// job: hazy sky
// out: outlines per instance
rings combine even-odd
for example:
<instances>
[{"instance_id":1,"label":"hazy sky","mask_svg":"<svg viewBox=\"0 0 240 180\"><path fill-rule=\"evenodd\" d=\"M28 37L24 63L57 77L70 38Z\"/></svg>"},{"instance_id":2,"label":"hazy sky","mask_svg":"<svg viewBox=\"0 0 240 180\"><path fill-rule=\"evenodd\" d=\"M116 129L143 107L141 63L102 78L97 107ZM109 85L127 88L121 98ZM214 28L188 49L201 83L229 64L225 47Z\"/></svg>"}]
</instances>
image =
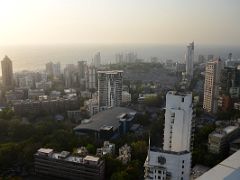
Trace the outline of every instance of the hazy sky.
<instances>
[{"instance_id":1,"label":"hazy sky","mask_svg":"<svg viewBox=\"0 0 240 180\"><path fill-rule=\"evenodd\" d=\"M147 43L170 44L185 44L193 40L201 44L217 44L240 45L240 0L0 0L0 45L19 44L55 44L59 43L63 44L74 43Z\"/></svg>"}]
</instances>

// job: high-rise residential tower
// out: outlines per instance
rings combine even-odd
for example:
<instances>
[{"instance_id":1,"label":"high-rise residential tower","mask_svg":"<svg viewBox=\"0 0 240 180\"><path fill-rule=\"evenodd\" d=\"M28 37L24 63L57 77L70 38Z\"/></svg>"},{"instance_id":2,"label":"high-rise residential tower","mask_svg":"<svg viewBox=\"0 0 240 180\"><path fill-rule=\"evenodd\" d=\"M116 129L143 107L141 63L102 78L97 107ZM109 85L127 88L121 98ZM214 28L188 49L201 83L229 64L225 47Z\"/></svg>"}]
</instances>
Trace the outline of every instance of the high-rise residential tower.
<instances>
[{"instance_id":1,"label":"high-rise residential tower","mask_svg":"<svg viewBox=\"0 0 240 180\"><path fill-rule=\"evenodd\" d=\"M219 89L220 81L220 75L223 64L220 58L217 58L207 63L205 71L205 76L204 91L204 95L203 108L206 112L213 113L213 114L217 112L218 106Z\"/></svg>"},{"instance_id":2,"label":"high-rise residential tower","mask_svg":"<svg viewBox=\"0 0 240 180\"><path fill-rule=\"evenodd\" d=\"M98 52L94 55L93 60L93 64L96 68L100 67L101 63L101 56L100 52Z\"/></svg>"},{"instance_id":3,"label":"high-rise residential tower","mask_svg":"<svg viewBox=\"0 0 240 180\"><path fill-rule=\"evenodd\" d=\"M65 87L68 88L76 87L78 84L78 76L77 69L74 64L67 64L65 68L64 69L64 75L63 73L64 77Z\"/></svg>"},{"instance_id":4,"label":"high-rise residential tower","mask_svg":"<svg viewBox=\"0 0 240 180\"><path fill-rule=\"evenodd\" d=\"M192 93L186 93L173 91L169 91L166 96L166 104L165 121L164 136L163 149L150 147L150 142L149 145L148 155L144 165L145 167L145 180L155 179L166 180L166 179L177 180L190 180L191 158L191 151L192 116L193 111L192 108Z\"/></svg>"},{"instance_id":5,"label":"high-rise residential tower","mask_svg":"<svg viewBox=\"0 0 240 180\"><path fill-rule=\"evenodd\" d=\"M123 76L122 78L123 71L119 70L116 70L112 71L98 71L98 99L99 111L100 111L113 107L120 106L120 105L122 101L122 92Z\"/></svg>"},{"instance_id":6,"label":"high-rise residential tower","mask_svg":"<svg viewBox=\"0 0 240 180\"><path fill-rule=\"evenodd\" d=\"M46 65L46 72L50 77L54 77L54 78L62 76L61 75L61 65L58 61L58 63L48 62Z\"/></svg>"},{"instance_id":7,"label":"high-rise residential tower","mask_svg":"<svg viewBox=\"0 0 240 180\"><path fill-rule=\"evenodd\" d=\"M13 71L12 62L9 58L8 56L5 56L3 60L1 61L2 71L2 80L4 89L7 90L12 89L14 85L13 78Z\"/></svg>"},{"instance_id":8,"label":"high-rise residential tower","mask_svg":"<svg viewBox=\"0 0 240 180\"><path fill-rule=\"evenodd\" d=\"M94 88L96 91L97 87L97 75L96 68L93 66L88 66L87 75L87 89L93 90Z\"/></svg>"},{"instance_id":9,"label":"high-rise residential tower","mask_svg":"<svg viewBox=\"0 0 240 180\"><path fill-rule=\"evenodd\" d=\"M185 58L186 58L186 73L189 78L192 79L193 75L193 71L194 55L194 42L190 43L187 47L187 50Z\"/></svg>"},{"instance_id":10,"label":"high-rise residential tower","mask_svg":"<svg viewBox=\"0 0 240 180\"><path fill-rule=\"evenodd\" d=\"M123 53L117 53L115 56L115 62L120 64L124 62L124 58Z\"/></svg>"},{"instance_id":11,"label":"high-rise residential tower","mask_svg":"<svg viewBox=\"0 0 240 180\"><path fill-rule=\"evenodd\" d=\"M88 69L87 62L85 61L78 61L78 79L80 87L80 90L86 90L87 86L87 73Z\"/></svg>"}]
</instances>

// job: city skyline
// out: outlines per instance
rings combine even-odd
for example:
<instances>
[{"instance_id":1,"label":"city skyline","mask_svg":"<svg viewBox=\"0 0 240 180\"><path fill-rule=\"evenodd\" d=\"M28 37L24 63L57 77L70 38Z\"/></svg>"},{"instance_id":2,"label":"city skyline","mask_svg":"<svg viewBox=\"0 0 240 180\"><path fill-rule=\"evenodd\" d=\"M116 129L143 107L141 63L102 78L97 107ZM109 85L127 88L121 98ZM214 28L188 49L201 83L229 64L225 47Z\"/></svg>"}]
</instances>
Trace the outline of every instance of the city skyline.
<instances>
[{"instance_id":1,"label":"city skyline","mask_svg":"<svg viewBox=\"0 0 240 180\"><path fill-rule=\"evenodd\" d=\"M240 38L238 35L240 28L238 21L238 9L240 2L236 0L224 1L225 0L199 1L182 0L181 2L176 0L166 1L155 1L157 0L143 1L136 0L130 1L119 1L107 0L99 1L55 0L49 1L45 0L41 1L34 1L26 0L22 1L12 0L4 0L0 2L0 19L1 25L0 33L1 45L42 44L78 44L80 43L95 44L143 43L175 44L186 43L194 40L200 44L233 45L240 45Z\"/></svg>"},{"instance_id":2,"label":"city skyline","mask_svg":"<svg viewBox=\"0 0 240 180\"><path fill-rule=\"evenodd\" d=\"M240 24L238 18L240 0L90 0L21 0L0 0L0 56L1 60L0 77L0 179L55 179L62 178L70 180L88 179L111 180L195 180L205 179L218 180L240 180Z\"/></svg>"}]
</instances>

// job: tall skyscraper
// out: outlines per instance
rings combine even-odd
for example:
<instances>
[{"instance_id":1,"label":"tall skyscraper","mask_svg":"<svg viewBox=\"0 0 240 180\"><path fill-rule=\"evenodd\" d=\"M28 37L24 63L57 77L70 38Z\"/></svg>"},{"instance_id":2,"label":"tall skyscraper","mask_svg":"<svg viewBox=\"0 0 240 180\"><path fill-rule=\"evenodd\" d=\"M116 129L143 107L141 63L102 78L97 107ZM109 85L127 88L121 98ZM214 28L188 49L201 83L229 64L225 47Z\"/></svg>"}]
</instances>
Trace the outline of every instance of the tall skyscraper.
<instances>
[{"instance_id":1,"label":"tall skyscraper","mask_svg":"<svg viewBox=\"0 0 240 180\"><path fill-rule=\"evenodd\" d=\"M88 67L87 76L87 88L90 89L95 89L96 91L97 85L97 77L96 68L94 66L90 66Z\"/></svg>"},{"instance_id":2,"label":"tall skyscraper","mask_svg":"<svg viewBox=\"0 0 240 180\"><path fill-rule=\"evenodd\" d=\"M55 63L53 66L53 73L54 77L60 77L61 75L61 65L58 61L58 63Z\"/></svg>"},{"instance_id":3,"label":"tall skyscraper","mask_svg":"<svg viewBox=\"0 0 240 180\"><path fill-rule=\"evenodd\" d=\"M4 89L7 90L12 89L14 85L13 78L13 71L12 62L9 58L8 56L5 56L3 60L1 61L2 71L2 80Z\"/></svg>"},{"instance_id":4,"label":"tall skyscraper","mask_svg":"<svg viewBox=\"0 0 240 180\"><path fill-rule=\"evenodd\" d=\"M123 76L122 78L123 71L117 70L113 70L115 71L98 71L98 99L99 109L100 111L113 107L120 106L122 99L122 90Z\"/></svg>"},{"instance_id":5,"label":"tall skyscraper","mask_svg":"<svg viewBox=\"0 0 240 180\"><path fill-rule=\"evenodd\" d=\"M100 67L101 63L101 56L100 52L98 52L94 55L93 60L93 64L96 68Z\"/></svg>"},{"instance_id":6,"label":"tall skyscraper","mask_svg":"<svg viewBox=\"0 0 240 180\"><path fill-rule=\"evenodd\" d=\"M175 180L190 180L191 158L191 143L192 121L192 112L193 114L192 105L192 93L186 93L173 91L169 91L166 96L166 104L165 121L164 136L163 149L150 147L150 142L149 145L148 155L144 165L145 167L145 180L155 179L159 179L164 180L168 179Z\"/></svg>"},{"instance_id":7,"label":"tall skyscraper","mask_svg":"<svg viewBox=\"0 0 240 180\"><path fill-rule=\"evenodd\" d=\"M115 62L120 64L124 62L124 58L123 53L117 53L115 56Z\"/></svg>"},{"instance_id":8,"label":"tall skyscraper","mask_svg":"<svg viewBox=\"0 0 240 180\"><path fill-rule=\"evenodd\" d=\"M65 87L67 88L76 87L77 84L78 86L77 78L78 80L77 75L78 77L77 70L77 69L74 64L67 64L65 68L64 69L64 77Z\"/></svg>"},{"instance_id":9,"label":"tall skyscraper","mask_svg":"<svg viewBox=\"0 0 240 180\"><path fill-rule=\"evenodd\" d=\"M194 42L190 43L187 47L187 50L185 58L186 58L186 73L189 78L192 79L193 75L193 71L194 55Z\"/></svg>"},{"instance_id":10,"label":"tall skyscraper","mask_svg":"<svg viewBox=\"0 0 240 180\"><path fill-rule=\"evenodd\" d=\"M86 90L87 86L86 88L87 84L87 69L88 69L86 61L78 61L78 79L81 91L82 90Z\"/></svg>"},{"instance_id":11,"label":"tall skyscraper","mask_svg":"<svg viewBox=\"0 0 240 180\"><path fill-rule=\"evenodd\" d=\"M207 63L205 71L205 76L204 91L204 95L203 108L206 112L213 113L213 114L217 112L218 106L219 89L220 81L220 75L223 64L220 58L217 58Z\"/></svg>"}]
</instances>

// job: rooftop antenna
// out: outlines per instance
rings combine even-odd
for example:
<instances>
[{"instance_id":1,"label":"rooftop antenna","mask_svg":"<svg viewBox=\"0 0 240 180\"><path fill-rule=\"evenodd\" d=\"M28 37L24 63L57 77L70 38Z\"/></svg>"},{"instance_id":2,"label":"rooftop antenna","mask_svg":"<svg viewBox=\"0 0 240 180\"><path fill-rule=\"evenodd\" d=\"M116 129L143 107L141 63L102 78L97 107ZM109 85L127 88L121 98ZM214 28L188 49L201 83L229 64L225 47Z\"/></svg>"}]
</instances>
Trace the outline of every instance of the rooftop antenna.
<instances>
[{"instance_id":1,"label":"rooftop antenna","mask_svg":"<svg viewBox=\"0 0 240 180\"><path fill-rule=\"evenodd\" d=\"M148 161L150 161L150 149L151 143L150 134L150 130L149 133L149 140L148 145L149 143L148 150Z\"/></svg>"}]
</instances>

